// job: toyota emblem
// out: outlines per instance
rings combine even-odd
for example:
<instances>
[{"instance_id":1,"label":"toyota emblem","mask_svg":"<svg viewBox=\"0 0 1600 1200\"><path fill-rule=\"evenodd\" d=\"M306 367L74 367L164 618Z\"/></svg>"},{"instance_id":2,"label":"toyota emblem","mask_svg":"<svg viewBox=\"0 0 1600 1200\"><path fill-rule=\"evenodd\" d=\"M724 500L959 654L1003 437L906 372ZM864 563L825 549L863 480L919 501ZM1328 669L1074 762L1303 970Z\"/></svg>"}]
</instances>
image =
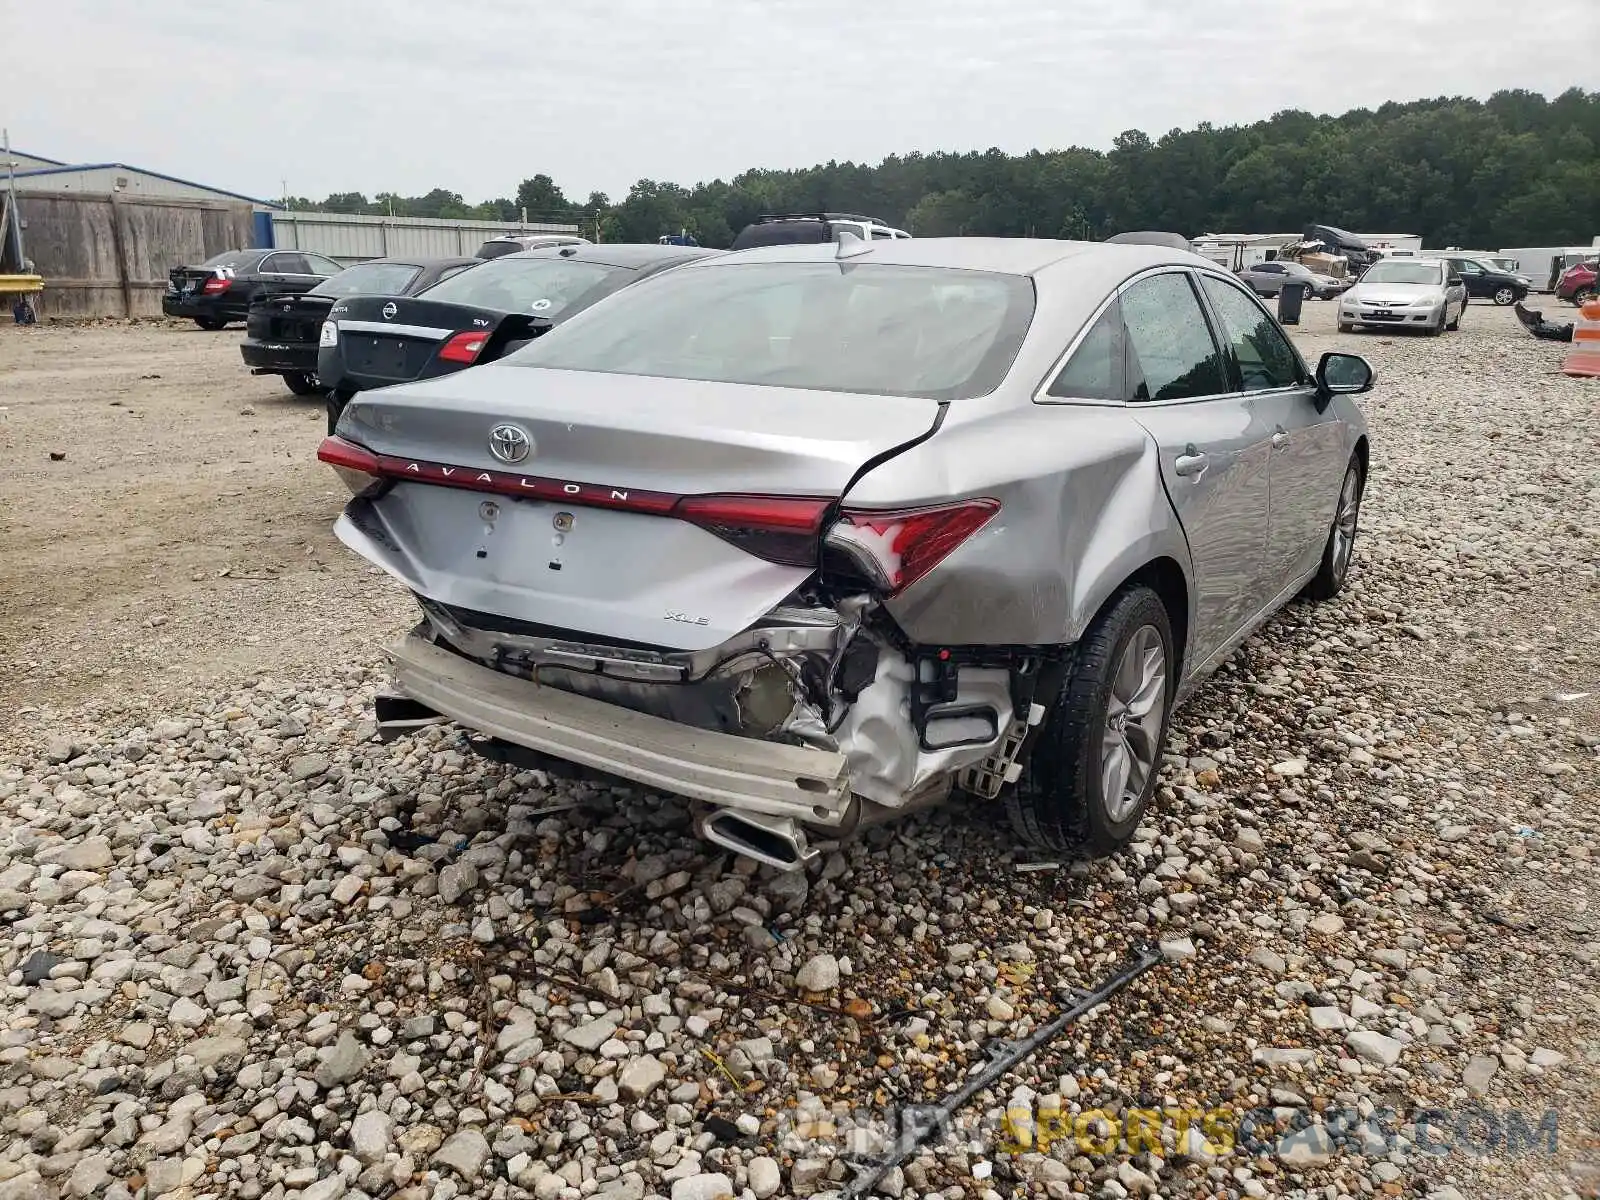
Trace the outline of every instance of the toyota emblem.
<instances>
[{"instance_id":1,"label":"toyota emblem","mask_svg":"<svg viewBox=\"0 0 1600 1200\"><path fill-rule=\"evenodd\" d=\"M385 304L381 311L382 315L385 320L389 320L396 316L398 309L396 304L392 301Z\"/></svg>"},{"instance_id":2,"label":"toyota emblem","mask_svg":"<svg viewBox=\"0 0 1600 1200\"><path fill-rule=\"evenodd\" d=\"M500 424L491 429L489 437L489 448L494 457L503 462L510 464L520 463L529 457L533 449L533 443L526 431L513 424Z\"/></svg>"}]
</instances>

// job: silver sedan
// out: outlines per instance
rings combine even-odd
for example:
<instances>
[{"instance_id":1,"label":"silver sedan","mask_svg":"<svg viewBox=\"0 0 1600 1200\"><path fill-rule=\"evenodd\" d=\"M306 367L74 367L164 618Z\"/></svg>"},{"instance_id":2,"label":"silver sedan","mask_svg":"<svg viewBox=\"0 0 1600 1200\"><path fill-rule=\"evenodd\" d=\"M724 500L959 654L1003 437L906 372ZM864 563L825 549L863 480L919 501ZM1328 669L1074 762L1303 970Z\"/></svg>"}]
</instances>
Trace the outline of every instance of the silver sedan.
<instances>
[{"instance_id":1,"label":"silver sedan","mask_svg":"<svg viewBox=\"0 0 1600 1200\"><path fill-rule=\"evenodd\" d=\"M1154 792L1172 709L1279 608L1301 593L1325 601L1346 584L1368 465L1368 432L1352 395L1369 389L1373 372L1359 356L1330 352L1311 368L1260 301L1226 271L1187 251L1149 245L968 238L867 241L845 234L834 244L762 248L690 264L614 294L500 363L357 395L319 452L354 491L337 536L415 594L422 622L391 649L396 685L375 713L384 736L451 720L518 762L550 755L698 801L702 836L781 869L796 869L860 826L942 800L957 787L1008 814L1023 839L1059 851L1108 854L1129 841Z\"/></svg>"},{"instance_id":2,"label":"silver sedan","mask_svg":"<svg viewBox=\"0 0 1600 1200\"><path fill-rule=\"evenodd\" d=\"M1434 336L1458 328L1468 302L1467 287L1448 261L1389 258L1372 265L1356 284L1339 299L1338 327L1341 332L1350 332L1359 326L1419 329Z\"/></svg>"}]
</instances>

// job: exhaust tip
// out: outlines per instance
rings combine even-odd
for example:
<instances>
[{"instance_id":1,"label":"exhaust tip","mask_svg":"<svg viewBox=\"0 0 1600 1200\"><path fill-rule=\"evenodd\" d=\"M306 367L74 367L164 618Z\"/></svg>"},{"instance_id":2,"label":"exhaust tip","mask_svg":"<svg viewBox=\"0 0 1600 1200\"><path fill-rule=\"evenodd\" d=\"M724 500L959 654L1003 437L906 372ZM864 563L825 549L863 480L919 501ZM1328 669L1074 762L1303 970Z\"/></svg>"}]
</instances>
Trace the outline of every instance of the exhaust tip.
<instances>
[{"instance_id":1,"label":"exhaust tip","mask_svg":"<svg viewBox=\"0 0 1600 1200\"><path fill-rule=\"evenodd\" d=\"M719 810L706 817L701 824L701 834L706 840L782 871L801 871L816 852L808 847L804 833L793 820L732 812L728 810Z\"/></svg>"}]
</instances>

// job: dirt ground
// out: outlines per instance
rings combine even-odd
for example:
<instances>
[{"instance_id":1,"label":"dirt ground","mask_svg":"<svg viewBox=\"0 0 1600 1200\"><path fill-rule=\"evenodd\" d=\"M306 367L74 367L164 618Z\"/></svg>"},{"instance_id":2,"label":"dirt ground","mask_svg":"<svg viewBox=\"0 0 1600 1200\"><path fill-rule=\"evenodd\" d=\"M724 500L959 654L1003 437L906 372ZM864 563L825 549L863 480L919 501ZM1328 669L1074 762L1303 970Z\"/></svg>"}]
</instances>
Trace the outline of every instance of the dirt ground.
<instances>
[{"instance_id":1,"label":"dirt ground","mask_svg":"<svg viewBox=\"0 0 1600 1200\"><path fill-rule=\"evenodd\" d=\"M314 453L326 420L320 402L292 396L276 376L252 377L239 361L239 328L211 334L177 322L0 329L0 611L0 728L23 707L172 694L200 680L287 669L373 640L409 618L409 599L340 545L330 531L346 493Z\"/></svg>"}]
</instances>

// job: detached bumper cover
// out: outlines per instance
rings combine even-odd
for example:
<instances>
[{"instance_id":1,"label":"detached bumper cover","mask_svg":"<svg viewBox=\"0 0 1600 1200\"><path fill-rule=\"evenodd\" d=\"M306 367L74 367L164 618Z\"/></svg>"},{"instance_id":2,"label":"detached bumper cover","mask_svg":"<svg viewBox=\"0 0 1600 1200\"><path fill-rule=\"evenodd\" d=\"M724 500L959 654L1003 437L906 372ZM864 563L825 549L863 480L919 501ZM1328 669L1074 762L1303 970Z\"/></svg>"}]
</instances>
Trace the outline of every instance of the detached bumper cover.
<instances>
[{"instance_id":1,"label":"detached bumper cover","mask_svg":"<svg viewBox=\"0 0 1600 1200\"><path fill-rule=\"evenodd\" d=\"M468 728L575 763L605 771L649 787L730 808L793 818L814 825L837 825L844 819L851 801L846 760L842 754L701 730L497 672L451 653L412 632L388 647L396 687L405 695Z\"/></svg>"}]
</instances>

